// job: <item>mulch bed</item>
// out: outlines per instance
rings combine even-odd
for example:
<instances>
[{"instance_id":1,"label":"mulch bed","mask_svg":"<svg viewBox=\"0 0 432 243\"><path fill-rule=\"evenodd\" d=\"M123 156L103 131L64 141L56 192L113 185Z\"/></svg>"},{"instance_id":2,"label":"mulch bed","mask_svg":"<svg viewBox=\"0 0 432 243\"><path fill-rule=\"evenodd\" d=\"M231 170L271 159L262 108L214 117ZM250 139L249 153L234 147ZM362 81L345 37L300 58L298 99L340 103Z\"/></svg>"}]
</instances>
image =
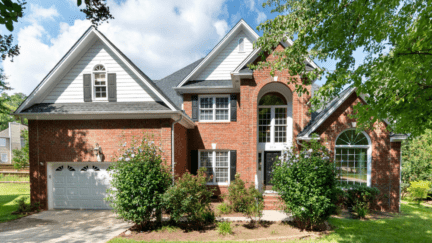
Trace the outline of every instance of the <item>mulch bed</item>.
<instances>
[{"instance_id":1,"label":"mulch bed","mask_svg":"<svg viewBox=\"0 0 432 243\"><path fill-rule=\"evenodd\" d=\"M400 213L382 212L380 211L371 211L366 217L365 219L360 219L363 220L374 220L391 218L397 217L402 215ZM342 219L358 219L358 216L353 212L348 211L350 210L344 209L343 209L339 215L334 215L331 217Z\"/></svg>"}]
</instances>

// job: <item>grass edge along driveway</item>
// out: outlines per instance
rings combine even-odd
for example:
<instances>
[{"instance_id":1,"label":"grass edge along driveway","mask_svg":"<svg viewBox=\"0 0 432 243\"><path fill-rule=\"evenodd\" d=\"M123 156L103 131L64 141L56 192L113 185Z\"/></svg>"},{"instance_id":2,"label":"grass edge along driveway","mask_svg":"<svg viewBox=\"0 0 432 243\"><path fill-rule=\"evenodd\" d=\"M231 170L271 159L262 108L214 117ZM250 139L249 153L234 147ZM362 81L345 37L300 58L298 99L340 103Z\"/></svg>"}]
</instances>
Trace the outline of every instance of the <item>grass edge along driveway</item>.
<instances>
[{"instance_id":1,"label":"grass edge along driveway","mask_svg":"<svg viewBox=\"0 0 432 243\"><path fill-rule=\"evenodd\" d=\"M335 231L321 238L312 240L304 240L286 241L289 242L300 242L304 243L309 242L360 242L364 243L373 242L432 242L432 206L423 205L419 206L402 200L401 209L401 214L394 217L376 220L369 220L363 221L355 219L343 219L331 218L329 221ZM108 243L136 243L137 241L119 238L115 238ZM281 242L279 241L264 241L267 242Z\"/></svg>"},{"instance_id":2,"label":"grass edge along driveway","mask_svg":"<svg viewBox=\"0 0 432 243\"><path fill-rule=\"evenodd\" d=\"M13 220L22 217L22 215L12 215L11 213L17 210L16 200L22 197L29 197L25 202L30 203L30 198L29 200L30 192L30 184L24 183L0 183L0 223Z\"/></svg>"}]
</instances>

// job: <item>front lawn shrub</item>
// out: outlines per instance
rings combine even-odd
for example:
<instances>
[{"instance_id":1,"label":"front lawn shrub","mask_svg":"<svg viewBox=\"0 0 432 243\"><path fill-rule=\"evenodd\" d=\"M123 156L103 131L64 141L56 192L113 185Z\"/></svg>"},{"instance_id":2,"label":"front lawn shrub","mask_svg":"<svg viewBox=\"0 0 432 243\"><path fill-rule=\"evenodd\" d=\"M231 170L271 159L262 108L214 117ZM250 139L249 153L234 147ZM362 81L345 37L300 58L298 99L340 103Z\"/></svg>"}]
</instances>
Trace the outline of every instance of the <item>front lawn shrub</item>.
<instances>
[{"instance_id":1,"label":"front lawn shrub","mask_svg":"<svg viewBox=\"0 0 432 243\"><path fill-rule=\"evenodd\" d=\"M211 198L213 194L213 190L207 187L207 178L205 172L207 168L201 168L196 176L192 175L188 172L184 174L176 181L175 185L169 188L164 195L163 199L165 211L170 214L171 220L179 224L183 218L187 220L188 223L196 224L196 226L201 226L212 217L215 218L210 206ZM211 214L214 216L209 216Z\"/></svg>"},{"instance_id":2,"label":"front lawn shrub","mask_svg":"<svg viewBox=\"0 0 432 243\"><path fill-rule=\"evenodd\" d=\"M365 216L369 213L369 207L368 203L364 202L360 202L358 201L352 208L355 213L356 211L357 216L361 219L366 217Z\"/></svg>"},{"instance_id":3,"label":"front lawn shrub","mask_svg":"<svg viewBox=\"0 0 432 243\"><path fill-rule=\"evenodd\" d=\"M428 192L431 188L431 182L427 181L418 181L416 182L411 182L411 184L409 188L408 189L411 199L415 201L420 205L420 204L422 200L427 198Z\"/></svg>"},{"instance_id":4,"label":"front lawn shrub","mask_svg":"<svg viewBox=\"0 0 432 243\"><path fill-rule=\"evenodd\" d=\"M223 221L225 222L221 222L217 223L217 230L219 234L223 235L232 234L231 222Z\"/></svg>"},{"instance_id":5,"label":"front lawn shrub","mask_svg":"<svg viewBox=\"0 0 432 243\"><path fill-rule=\"evenodd\" d=\"M292 213L294 221L300 229L313 229L322 224L335 212L337 197L337 179L334 165L329 159L327 149L314 139L309 143L305 143L304 147L300 153L296 152L295 148L291 148L287 149L273 166L273 177L271 181L273 185L273 190L277 191L285 205L284 210L288 213Z\"/></svg>"},{"instance_id":6,"label":"front lawn shrub","mask_svg":"<svg viewBox=\"0 0 432 243\"><path fill-rule=\"evenodd\" d=\"M240 180L240 174L235 174L235 180L231 182L228 188L228 193L221 196L227 200L229 208L236 212L240 212L253 221L254 217L261 218L262 216L262 212L264 208L264 199L262 193L257 190L253 184L248 188L246 188L245 183L241 178Z\"/></svg>"},{"instance_id":7,"label":"front lawn shrub","mask_svg":"<svg viewBox=\"0 0 432 243\"><path fill-rule=\"evenodd\" d=\"M151 141L146 137L138 143L135 139L129 147L124 143L119 155L116 159L118 162L113 163L108 170L112 175L112 180L111 182L112 188L108 190L109 195L106 200L108 201L113 209L119 216L125 220L133 222L141 227L150 222L151 219L156 217L160 222L162 209L162 197L170 185L171 179L169 172L169 168L161 156L162 150Z\"/></svg>"},{"instance_id":8,"label":"front lawn shrub","mask_svg":"<svg viewBox=\"0 0 432 243\"><path fill-rule=\"evenodd\" d=\"M345 189L346 191L346 206L349 207L353 207L353 208L357 206L357 204L365 204L369 210L373 207L376 198L380 192L377 188L364 185L354 184L356 185L345 185L345 187L350 187Z\"/></svg>"},{"instance_id":9,"label":"front lawn shrub","mask_svg":"<svg viewBox=\"0 0 432 243\"><path fill-rule=\"evenodd\" d=\"M225 203L221 203L217 208L218 212L221 214L228 214L232 212L232 210L230 206L227 203L223 202Z\"/></svg>"}]
</instances>

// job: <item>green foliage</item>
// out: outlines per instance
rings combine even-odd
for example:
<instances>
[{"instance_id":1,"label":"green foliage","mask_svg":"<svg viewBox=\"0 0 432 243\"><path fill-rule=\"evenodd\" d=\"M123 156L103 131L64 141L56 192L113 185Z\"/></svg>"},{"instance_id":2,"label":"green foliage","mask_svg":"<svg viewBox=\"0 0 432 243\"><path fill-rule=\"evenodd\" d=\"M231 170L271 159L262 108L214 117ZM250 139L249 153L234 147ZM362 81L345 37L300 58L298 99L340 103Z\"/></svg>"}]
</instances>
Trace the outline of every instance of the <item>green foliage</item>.
<instances>
[{"instance_id":1,"label":"green foliage","mask_svg":"<svg viewBox=\"0 0 432 243\"><path fill-rule=\"evenodd\" d=\"M274 60L267 62L263 59L251 68L255 69L270 67L274 76L276 71L289 70L292 78L287 82L295 85L296 92L300 94L307 92L305 85L310 85L312 81L325 76L326 83L315 93L311 101L313 109L318 109L349 84L357 88L357 93L365 94L366 104L355 105L355 114L359 129L364 130L377 121L387 119L391 125L387 128L397 133L409 133L416 137L428 129L432 129L432 98L432 36L431 31L432 1L417 0L409 1L396 0L392 1L360 1L338 0L314 1L282 0L267 0L262 6L272 8L271 13L279 13L280 15L266 21L256 28L264 33L254 44L254 48L262 48L261 56L272 52L277 45L288 36L295 42L283 50L274 52ZM329 70L324 67L306 73L306 59L324 61L332 60L336 63L335 70ZM359 64L354 57L358 51L362 51L365 57ZM297 74L304 78L299 80Z\"/></svg>"},{"instance_id":2,"label":"green foliage","mask_svg":"<svg viewBox=\"0 0 432 243\"><path fill-rule=\"evenodd\" d=\"M201 168L196 176L192 175L188 172L183 174L181 177L177 179L175 185L169 188L163 196L163 204L166 211L174 222L180 222L184 216L189 223L195 223L200 226L212 217L208 215L213 213L210 208L211 198L213 191L207 187L207 178L205 173L206 169L205 168Z\"/></svg>"},{"instance_id":3,"label":"green foliage","mask_svg":"<svg viewBox=\"0 0 432 243\"><path fill-rule=\"evenodd\" d=\"M22 130L21 135L24 139L25 141L25 146L20 149L14 149L13 152L13 160L12 158L14 168L17 169L22 169L28 166L29 166L29 147L28 130Z\"/></svg>"},{"instance_id":4,"label":"green foliage","mask_svg":"<svg viewBox=\"0 0 432 243\"><path fill-rule=\"evenodd\" d=\"M380 192L377 188L373 187L369 187L365 185L359 185L355 184L357 185L349 185L350 187L346 189L346 205L349 207L354 207L358 204L366 204L367 207L370 208L372 207L374 203L376 198Z\"/></svg>"},{"instance_id":5,"label":"green foliage","mask_svg":"<svg viewBox=\"0 0 432 243\"><path fill-rule=\"evenodd\" d=\"M294 220L299 228L304 229L310 229L319 225L329 218L331 214L335 212L338 191L336 174L333 163L329 159L328 153L325 147L315 140L311 140L310 144L306 144L300 153L296 153L295 148L291 148L284 152L273 167L273 178L271 182L274 190L278 192L285 205L285 212L293 214Z\"/></svg>"},{"instance_id":6,"label":"green foliage","mask_svg":"<svg viewBox=\"0 0 432 243\"><path fill-rule=\"evenodd\" d=\"M11 115L27 97L25 94L21 93L16 93L10 96L6 93L4 91L1 95L0 100L0 104L1 108L0 113L0 131L8 128L8 123L10 122L14 122L21 123L25 125L29 124L26 118L21 119L12 115ZM2 79L0 76L0 80Z\"/></svg>"},{"instance_id":7,"label":"green foliage","mask_svg":"<svg viewBox=\"0 0 432 243\"><path fill-rule=\"evenodd\" d=\"M28 176L24 177L13 175L8 175L0 174L0 182L3 181L14 181L14 182L18 181L29 182L29 178Z\"/></svg>"},{"instance_id":8,"label":"green foliage","mask_svg":"<svg viewBox=\"0 0 432 243\"><path fill-rule=\"evenodd\" d=\"M228 214L232 212L232 210L230 206L231 205L229 205L226 203L221 203L217 208L218 212L222 214Z\"/></svg>"},{"instance_id":9,"label":"green foliage","mask_svg":"<svg viewBox=\"0 0 432 243\"><path fill-rule=\"evenodd\" d=\"M427 129L425 133L418 137L403 143L402 150L402 191L405 195L411 182L423 180L432 181L432 130Z\"/></svg>"},{"instance_id":10,"label":"green foliage","mask_svg":"<svg viewBox=\"0 0 432 243\"><path fill-rule=\"evenodd\" d=\"M177 232L180 228L170 225L165 225L163 226L156 231L161 232L165 232L172 233Z\"/></svg>"},{"instance_id":11,"label":"green foliage","mask_svg":"<svg viewBox=\"0 0 432 243\"><path fill-rule=\"evenodd\" d=\"M357 202L353 207L353 211L356 212L357 216L361 219L366 217L365 216L369 213L369 207L367 203L365 202Z\"/></svg>"},{"instance_id":12,"label":"green foliage","mask_svg":"<svg viewBox=\"0 0 432 243\"><path fill-rule=\"evenodd\" d=\"M223 221L225 222L218 222L217 225L217 230L219 234L224 235L232 234L231 222Z\"/></svg>"},{"instance_id":13,"label":"green foliage","mask_svg":"<svg viewBox=\"0 0 432 243\"><path fill-rule=\"evenodd\" d=\"M86 15L86 19L90 20L92 23L92 25L97 26L106 21L108 22L109 19L114 19L114 18L111 14L109 8L106 3L106 0L84 0L85 4L85 8L79 10L82 12ZM77 0L77 6L81 6L83 0Z\"/></svg>"},{"instance_id":14,"label":"green foliage","mask_svg":"<svg viewBox=\"0 0 432 243\"><path fill-rule=\"evenodd\" d=\"M419 181L415 182L411 182L411 186L408 188L408 192L409 192L412 199L416 201L417 201L418 204L420 204L422 200L427 198L427 195L428 193L431 189L432 183L428 181Z\"/></svg>"},{"instance_id":15,"label":"green foliage","mask_svg":"<svg viewBox=\"0 0 432 243\"><path fill-rule=\"evenodd\" d=\"M168 188L171 180L170 178L169 169L166 165L161 156L162 150L145 136L139 143L134 139L128 148L125 141L119 155L116 159L117 162L112 164L109 170L112 174L111 189L108 190L109 195L107 199L115 212L122 218L142 226L147 223L153 218L156 217L160 220L162 209L162 197Z\"/></svg>"},{"instance_id":16,"label":"green foliage","mask_svg":"<svg viewBox=\"0 0 432 243\"><path fill-rule=\"evenodd\" d=\"M39 211L41 206L40 203L36 202L32 204L27 204L26 201L28 201L28 197L21 197L14 201L17 207L17 210L12 214L23 214L28 212Z\"/></svg>"}]
</instances>

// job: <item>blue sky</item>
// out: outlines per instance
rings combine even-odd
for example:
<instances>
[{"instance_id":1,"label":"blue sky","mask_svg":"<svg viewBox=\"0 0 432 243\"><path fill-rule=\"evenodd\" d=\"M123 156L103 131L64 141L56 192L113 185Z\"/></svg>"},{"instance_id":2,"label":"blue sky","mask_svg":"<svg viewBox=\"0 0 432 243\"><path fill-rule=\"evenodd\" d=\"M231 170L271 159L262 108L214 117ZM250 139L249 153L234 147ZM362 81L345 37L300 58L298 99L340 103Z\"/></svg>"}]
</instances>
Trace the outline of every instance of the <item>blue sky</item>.
<instances>
[{"instance_id":1,"label":"blue sky","mask_svg":"<svg viewBox=\"0 0 432 243\"><path fill-rule=\"evenodd\" d=\"M166 0L162 1L140 0L108 0L108 4L115 19L103 24L99 29L120 49L152 79L159 79L185 66L206 55L229 30L242 18L255 29L258 24L268 19L273 19L277 14L271 14L269 8L262 8L262 0L214 0L210 1L194 0ZM21 47L21 54L12 62L5 60L1 64L13 90L9 93L22 92L28 95L69 49L90 25L76 5L76 0L28 0L24 18L16 25L13 33L17 42ZM318 63L318 65L331 69L334 62ZM0 28L1 34L10 34L5 28Z\"/></svg>"}]
</instances>

